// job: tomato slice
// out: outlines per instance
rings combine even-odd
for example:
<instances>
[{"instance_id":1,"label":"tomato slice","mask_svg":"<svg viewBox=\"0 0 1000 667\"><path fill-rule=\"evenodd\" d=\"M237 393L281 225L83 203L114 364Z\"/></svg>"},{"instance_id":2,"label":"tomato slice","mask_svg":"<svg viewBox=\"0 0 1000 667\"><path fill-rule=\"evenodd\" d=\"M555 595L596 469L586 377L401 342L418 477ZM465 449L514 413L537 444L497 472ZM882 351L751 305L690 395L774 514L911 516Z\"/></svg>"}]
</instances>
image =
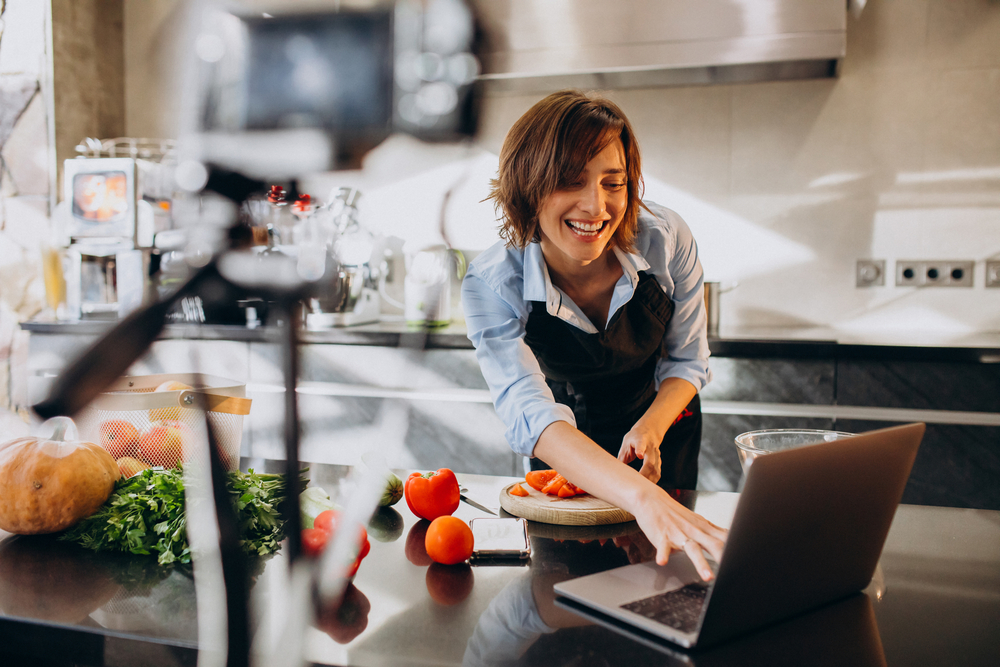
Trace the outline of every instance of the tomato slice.
<instances>
[{"instance_id":1,"label":"tomato slice","mask_svg":"<svg viewBox=\"0 0 1000 667\"><path fill-rule=\"evenodd\" d=\"M510 488L509 493L515 496L526 497L530 495L520 484L515 484Z\"/></svg>"},{"instance_id":2,"label":"tomato slice","mask_svg":"<svg viewBox=\"0 0 1000 667\"><path fill-rule=\"evenodd\" d=\"M558 474L555 470L551 469L547 470L529 471L526 475L526 482L533 488L540 491Z\"/></svg>"},{"instance_id":3,"label":"tomato slice","mask_svg":"<svg viewBox=\"0 0 1000 667\"><path fill-rule=\"evenodd\" d=\"M562 475L557 473L557 475L541 490L547 494L556 495L561 488L568 482Z\"/></svg>"}]
</instances>

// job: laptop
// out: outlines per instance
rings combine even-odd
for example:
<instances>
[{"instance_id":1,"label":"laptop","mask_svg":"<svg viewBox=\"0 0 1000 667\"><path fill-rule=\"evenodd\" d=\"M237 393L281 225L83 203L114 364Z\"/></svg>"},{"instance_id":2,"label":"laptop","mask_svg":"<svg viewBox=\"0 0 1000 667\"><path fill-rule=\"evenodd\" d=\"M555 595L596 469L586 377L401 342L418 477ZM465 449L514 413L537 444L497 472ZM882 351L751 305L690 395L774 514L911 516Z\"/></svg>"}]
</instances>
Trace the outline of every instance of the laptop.
<instances>
[{"instance_id":1,"label":"laptop","mask_svg":"<svg viewBox=\"0 0 1000 667\"><path fill-rule=\"evenodd\" d=\"M673 552L666 567L650 562L634 564L555 584L556 604L651 646L663 640L687 648L713 645L856 593L870 583L926 427L920 422L873 431L838 441L819 443L756 458L747 473L722 558L710 583L703 582L685 553Z\"/></svg>"}]
</instances>

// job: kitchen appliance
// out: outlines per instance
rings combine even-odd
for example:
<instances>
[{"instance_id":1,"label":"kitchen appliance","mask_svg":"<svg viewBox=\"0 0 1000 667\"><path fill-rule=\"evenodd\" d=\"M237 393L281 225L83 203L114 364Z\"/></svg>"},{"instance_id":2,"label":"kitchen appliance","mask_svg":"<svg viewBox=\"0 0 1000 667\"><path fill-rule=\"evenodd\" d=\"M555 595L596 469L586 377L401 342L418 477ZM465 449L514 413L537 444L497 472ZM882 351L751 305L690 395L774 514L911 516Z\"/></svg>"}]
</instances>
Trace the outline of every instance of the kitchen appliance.
<instances>
[{"instance_id":1,"label":"kitchen appliance","mask_svg":"<svg viewBox=\"0 0 1000 667\"><path fill-rule=\"evenodd\" d=\"M170 211L173 179L172 166L172 142L134 139L114 139L103 141L88 138L76 148L82 155L64 162L64 194L60 217L63 239L69 245L65 255L66 308L69 318L113 318L123 316L142 305L148 284L150 257L156 234L171 228Z\"/></svg>"},{"instance_id":2,"label":"kitchen appliance","mask_svg":"<svg viewBox=\"0 0 1000 667\"><path fill-rule=\"evenodd\" d=\"M361 194L358 190L348 187L340 187L334 191L329 205L302 223L302 239L297 242L300 272L309 253L321 247L325 250L325 272L319 280L321 287L316 295L307 299L305 322L307 330L318 330L377 322L381 313L377 284L380 268L372 266L372 255L376 237L359 223L358 204Z\"/></svg>"},{"instance_id":3,"label":"kitchen appliance","mask_svg":"<svg viewBox=\"0 0 1000 667\"><path fill-rule=\"evenodd\" d=\"M596 89L704 85L835 77L846 51L847 5L843 0L770 0L762 3L751 0L619 0L610 14L606 0L578 0L566 4L543 0L472 0L472 5L483 22L484 44L480 79L493 91L540 92L567 88Z\"/></svg>"},{"instance_id":4,"label":"kitchen appliance","mask_svg":"<svg viewBox=\"0 0 1000 667\"><path fill-rule=\"evenodd\" d=\"M465 257L460 251L440 245L423 248L415 252L404 248L406 263L406 275L404 279L404 318L410 327L440 327L451 323L451 302L452 298L451 283L453 275L459 280L464 276L466 266Z\"/></svg>"}]
</instances>

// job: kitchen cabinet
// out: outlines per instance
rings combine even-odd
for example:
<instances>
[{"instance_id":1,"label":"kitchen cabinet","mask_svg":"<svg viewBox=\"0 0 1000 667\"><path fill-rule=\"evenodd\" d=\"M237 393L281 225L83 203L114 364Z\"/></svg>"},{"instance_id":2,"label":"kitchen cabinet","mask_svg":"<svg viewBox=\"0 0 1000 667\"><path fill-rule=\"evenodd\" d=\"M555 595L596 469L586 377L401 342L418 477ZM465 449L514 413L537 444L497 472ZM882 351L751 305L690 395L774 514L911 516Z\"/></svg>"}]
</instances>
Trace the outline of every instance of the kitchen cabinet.
<instances>
[{"instance_id":1,"label":"kitchen cabinet","mask_svg":"<svg viewBox=\"0 0 1000 667\"><path fill-rule=\"evenodd\" d=\"M1000 414L1000 364L988 363L861 359L838 361L837 396L839 402L849 405L912 408L931 410L967 411ZM909 503L961 507L1000 509L1000 426L930 423L927 429L902 501ZM856 420L838 420L838 430L859 431L890 425L883 422Z\"/></svg>"},{"instance_id":2,"label":"kitchen cabinet","mask_svg":"<svg viewBox=\"0 0 1000 667\"><path fill-rule=\"evenodd\" d=\"M742 475L732 437L748 430L775 428L807 428L859 432L896 425L898 420L837 417L838 408L853 407L925 411L928 427L904 495L904 502L942 506L1000 509L1000 425L934 423L930 420L947 412L1000 416L1000 367L994 363L953 360L871 359L865 353L853 358L841 348L824 359L736 358L712 357L711 364L715 377L702 393L711 408L712 400L774 404L774 413L790 405L823 407L816 417L784 417L776 415L706 414L702 445L702 483L715 488L736 489ZM912 420L923 419L917 411Z\"/></svg>"},{"instance_id":3,"label":"kitchen cabinet","mask_svg":"<svg viewBox=\"0 0 1000 667\"><path fill-rule=\"evenodd\" d=\"M699 488L728 492L738 489L742 474L732 439L741 432L766 428L836 429L857 432L905 421L926 421L929 427L903 500L912 503L1000 510L1000 349L1000 334L986 334L969 340L925 339L920 346L889 341L838 340L832 331L782 329L762 331L727 330L711 340L713 380L702 392L704 415ZM427 469L447 466L464 473L521 475L524 460L511 452L461 321L423 336L407 329L404 322L387 320L375 325L302 333L300 395L303 458L333 464L353 464L370 445L387 453L390 466ZM244 424L243 455L261 458L282 457L282 384L278 352L266 328L172 325L130 372L138 374L200 369L245 383L254 405ZM94 322L71 324L25 323L31 334L29 371L38 382L40 374L52 374L109 325ZM386 416L404 400L406 425L392 427Z\"/></svg>"}]
</instances>

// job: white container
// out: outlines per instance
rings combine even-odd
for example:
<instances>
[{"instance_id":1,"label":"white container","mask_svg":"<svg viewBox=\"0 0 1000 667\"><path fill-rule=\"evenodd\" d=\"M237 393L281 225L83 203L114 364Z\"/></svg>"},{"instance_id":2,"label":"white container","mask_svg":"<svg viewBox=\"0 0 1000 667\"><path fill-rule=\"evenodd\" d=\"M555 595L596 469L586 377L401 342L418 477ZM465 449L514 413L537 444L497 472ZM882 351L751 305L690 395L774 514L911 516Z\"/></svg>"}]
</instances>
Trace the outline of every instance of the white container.
<instances>
[{"instance_id":1,"label":"white container","mask_svg":"<svg viewBox=\"0 0 1000 667\"><path fill-rule=\"evenodd\" d=\"M407 271L404 280L404 318L410 326L442 327L451 323L451 280L453 271L461 278L465 269L465 259L461 252L441 246L435 246L406 255Z\"/></svg>"}]
</instances>

